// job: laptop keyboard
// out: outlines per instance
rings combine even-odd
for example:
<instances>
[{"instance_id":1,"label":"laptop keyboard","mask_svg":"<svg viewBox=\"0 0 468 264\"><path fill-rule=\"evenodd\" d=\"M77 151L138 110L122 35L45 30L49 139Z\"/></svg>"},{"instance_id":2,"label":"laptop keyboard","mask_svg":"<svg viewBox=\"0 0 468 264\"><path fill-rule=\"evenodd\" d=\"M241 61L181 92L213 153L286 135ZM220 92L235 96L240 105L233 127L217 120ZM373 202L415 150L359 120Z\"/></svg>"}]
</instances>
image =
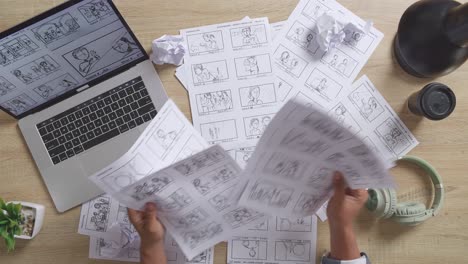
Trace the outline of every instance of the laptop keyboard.
<instances>
[{"instance_id":1,"label":"laptop keyboard","mask_svg":"<svg viewBox=\"0 0 468 264\"><path fill-rule=\"evenodd\" d=\"M48 152L53 164L57 164L68 159L101 143L151 120L156 116L157 112L149 96L141 77L136 78L121 85L64 112L47 120L40 123L36 126Z\"/></svg>"}]
</instances>

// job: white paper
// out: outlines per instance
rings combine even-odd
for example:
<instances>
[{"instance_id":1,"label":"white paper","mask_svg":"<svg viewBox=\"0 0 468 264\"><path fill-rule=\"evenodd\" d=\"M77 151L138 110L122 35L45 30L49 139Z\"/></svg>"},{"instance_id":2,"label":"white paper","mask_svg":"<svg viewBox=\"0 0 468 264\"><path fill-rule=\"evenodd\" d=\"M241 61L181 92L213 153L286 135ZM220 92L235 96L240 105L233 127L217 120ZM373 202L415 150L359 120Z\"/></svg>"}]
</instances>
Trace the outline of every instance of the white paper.
<instances>
[{"instance_id":1,"label":"white paper","mask_svg":"<svg viewBox=\"0 0 468 264\"><path fill-rule=\"evenodd\" d=\"M276 37L281 31L284 27L286 25L287 21L281 21L273 23L270 24L271 28L271 33L273 41Z\"/></svg>"},{"instance_id":2,"label":"white paper","mask_svg":"<svg viewBox=\"0 0 468 264\"><path fill-rule=\"evenodd\" d=\"M316 255L317 219L315 216L308 216L297 218L275 217L268 219L261 223L251 227L246 231L236 235L228 240L228 248L227 263L234 264L232 263L244 264L253 263L264 264L271 263L280 264L295 263L304 264L315 263Z\"/></svg>"},{"instance_id":3,"label":"white paper","mask_svg":"<svg viewBox=\"0 0 468 264\"><path fill-rule=\"evenodd\" d=\"M261 220L263 215L253 210L242 208L237 206L239 187L239 177L241 170L237 164L221 146L215 145L182 161L178 162L143 179L112 194L119 201L134 209L141 210L147 202L155 202L158 208L158 217L189 260L206 249L228 238L249 223Z\"/></svg>"},{"instance_id":4,"label":"white paper","mask_svg":"<svg viewBox=\"0 0 468 264\"><path fill-rule=\"evenodd\" d=\"M164 35L157 39L153 40L152 44L152 48L153 52L151 57L153 62L156 64L163 64L167 63L179 66L182 64L183 59L186 52L186 49L183 42L183 38L179 36L168 35Z\"/></svg>"},{"instance_id":5,"label":"white paper","mask_svg":"<svg viewBox=\"0 0 468 264\"><path fill-rule=\"evenodd\" d=\"M286 99L300 97L312 101L326 108L330 107L341 94L347 90L380 42L384 35L375 28L371 28L369 32L363 35L356 32L350 32L354 37L350 38L339 47L327 52L320 51L316 38L318 33L315 29L317 18L326 12L333 11L339 14L343 21L364 27L365 22L335 1L317 0L301 0L289 18L285 30L281 31L280 36L276 37L273 45L275 72L283 88L281 92L286 95Z\"/></svg>"},{"instance_id":6,"label":"white paper","mask_svg":"<svg viewBox=\"0 0 468 264\"><path fill-rule=\"evenodd\" d=\"M342 172L349 186L354 189L394 187L394 183L386 168L384 161L378 156L361 140L327 114L312 106L306 106L291 99L280 111L273 120L261 139L241 176L243 180L248 182L238 204L270 215L291 216L300 217L314 214L331 197L333 189L332 178L334 170Z\"/></svg>"},{"instance_id":7,"label":"white paper","mask_svg":"<svg viewBox=\"0 0 468 264\"><path fill-rule=\"evenodd\" d=\"M281 99L278 95L272 67L271 46L271 32L267 17L245 21L241 21L181 30L181 34L187 40L188 52L185 58L186 71L190 77L187 81L193 121L194 126L210 144L218 143L227 148L234 142L256 142L278 109Z\"/></svg>"},{"instance_id":8,"label":"white paper","mask_svg":"<svg viewBox=\"0 0 468 264\"><path fill-rule=\"evenodd\" d=\"M133 146L120 158L90 177L92 181L108 194L112 194L133 183L171 164L176 161L181 160L202 150L208 146L206 142L193 127L172 100L168 100L158 114L149 124Z\"/></svg>"}]
</instances>

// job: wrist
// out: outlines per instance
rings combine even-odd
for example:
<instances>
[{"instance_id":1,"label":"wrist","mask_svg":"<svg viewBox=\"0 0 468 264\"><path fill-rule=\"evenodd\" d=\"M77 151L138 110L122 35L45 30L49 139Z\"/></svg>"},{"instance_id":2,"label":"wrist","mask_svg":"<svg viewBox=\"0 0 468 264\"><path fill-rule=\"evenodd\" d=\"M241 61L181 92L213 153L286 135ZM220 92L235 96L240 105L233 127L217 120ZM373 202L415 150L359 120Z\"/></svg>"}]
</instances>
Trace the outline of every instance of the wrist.
<instances>
[{"instance_id":1,"label":"wrist","mask_svg":"<svg viewBox=\"0 0 468 264\"><path fill-rule=\"evenodd\" d=\"M162 253L160 252L164 253L164 245L163 241L149 242L150 243L143 241L141 242L140 253L143 255L149 256L152 255L158 255Z\"/></svg>"}]
</instances>

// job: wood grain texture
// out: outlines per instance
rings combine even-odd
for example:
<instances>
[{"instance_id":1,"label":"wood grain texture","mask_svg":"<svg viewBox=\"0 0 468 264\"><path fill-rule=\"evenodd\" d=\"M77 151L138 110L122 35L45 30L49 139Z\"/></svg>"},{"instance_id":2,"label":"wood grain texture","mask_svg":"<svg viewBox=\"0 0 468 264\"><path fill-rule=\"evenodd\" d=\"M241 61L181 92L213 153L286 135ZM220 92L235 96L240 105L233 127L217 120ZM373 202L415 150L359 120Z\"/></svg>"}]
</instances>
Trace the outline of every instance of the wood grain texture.
<instances>
[{"instance_id":1,"label":"wood grain texture","mask_svg":"<svg viewBox=\"0 0 468 264\"><path fill-rule=\"evenodd\" d=\"M452 87L457 97L457 108L449 119L439 122L417 119L405 110L404 104L407 97L430 81L413 78L402 72L393 61L391 53L392 42L401 14L414 1L406 0L338 0L345 6L363 18L373 20L376 27L385 33L385 38L360 74L367 74L379 90L415 135L421 143L410 153L425 158L435 166L443 176L447 194L445 205L440 215L417 227L403 228L391 222L378 222L364 211L356 225L361 249L369 254L374 263L385 264L409 263L416 264L443 263L468 263L468 204L467 200L468 186L467 164L468 144L468 63L453 73L436 80ZM3 244L0 248L0 263L16 264L23 263L47 264L54 263L110 263L105 261L88 260L88 237L77 234L79 207L63 214L57 213L14 120L4 113L0 113L0 196L7 200L25 200L46 205L46 215L43 229L37 238L29 242L19 241L15 252L6 255ZM269 16L271 23L286 19L298 1L256 0L140 0L136 1L114 0L117 6L145 48L150 51L152 40L164 34L177 34L179 29L229 21L238 20L246 16L254 17ZM0 0L0 30L4 30L62 2L55 0ZM400 187L398 191L401 200L430 200L431 192L427 179L417 175L413 168L403 167L392 170ZM186 92L175 78L173 66L156 67L168 94L190 118L189 102ZM319 223L317 252L320 256L330 246L327 223ZM222 243L216 246L215 264L226 263L226 244Z\"/></svg>"}]
</instances>

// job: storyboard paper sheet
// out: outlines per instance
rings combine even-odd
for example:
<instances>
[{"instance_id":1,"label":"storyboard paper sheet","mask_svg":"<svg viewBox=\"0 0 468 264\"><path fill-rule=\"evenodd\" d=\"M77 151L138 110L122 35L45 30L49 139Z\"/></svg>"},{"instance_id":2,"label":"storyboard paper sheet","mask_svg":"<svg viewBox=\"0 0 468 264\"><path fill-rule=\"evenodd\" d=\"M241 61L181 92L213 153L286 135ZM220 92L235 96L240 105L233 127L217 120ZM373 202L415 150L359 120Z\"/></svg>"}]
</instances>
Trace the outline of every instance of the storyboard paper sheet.
<instances>
[{"instance_id":1,"label":"storyboard paper sheet","mask_svg":"<svg viewBox=\"0 0 468 264\"><path fill-rule=\"evenodd\" d=\"M394 187L393 180L389 174L383 161L365 143L318 108L312 106L308 106L291 99L277 114L259 142L241 177L247 184L239 202L239 206L244 206L270 215L283 216L305 216L314 214L332 196L332 177L335 170L341 171L350 187L354 189Z\"/></svg>"},{"instance_id":2,"label":"storyboard paper sheet","mask_svg":"<svg viewBox=\"0 0 468 264\"><path fill-rule=\"evenodd\" d=\"M273 71L271 52L271 30L267 18L260 18L181 30L181 34L187 42L188 51L185 57L186 86L188 90L194 126L210 144L220 143L223 147L229 148L230 142L257 142L264 130L278 110L282 97L278 94Z\"/></svg>"},{"instance_id":3,"label":"storyboard paper sheet","mask_svg":"<svg viewBox=\"0 0 468 264\"><path fill-rule=\"evenodd\" d=\"M232 264L246 264L250 263L263 264L285 264L289 263L304 264L315 263L316 255L317 221L316 216L308 216L306 217L291 218L283 217L273 217L249 228L249 229L233 237L228 240L228 248L227 263Z\"/></svg>"},{"instance_id":4,"label":"storyboard paper sheet","mask_svg":"<svg viewBox=\"0 0 468 264\"><path fill-rule=\"evenodd\" d=\"M339 19L347 23L351 22L364 28L365 22L335 1L319 0L301 0L289 18L283 29L275 39L273 47L273 62L280 89L277 93L287 94L287 98L300 98L304 100L312 101L326 108L338 98L343 91L347 90L383 38L383 34L373 27L365 35L358 32L348 32L344 42L338 47L326 52L322 51L315 39L318 33L315 27L317 18L326 12L333 11L338 14Z\"/></svg>"}]
</instances>

